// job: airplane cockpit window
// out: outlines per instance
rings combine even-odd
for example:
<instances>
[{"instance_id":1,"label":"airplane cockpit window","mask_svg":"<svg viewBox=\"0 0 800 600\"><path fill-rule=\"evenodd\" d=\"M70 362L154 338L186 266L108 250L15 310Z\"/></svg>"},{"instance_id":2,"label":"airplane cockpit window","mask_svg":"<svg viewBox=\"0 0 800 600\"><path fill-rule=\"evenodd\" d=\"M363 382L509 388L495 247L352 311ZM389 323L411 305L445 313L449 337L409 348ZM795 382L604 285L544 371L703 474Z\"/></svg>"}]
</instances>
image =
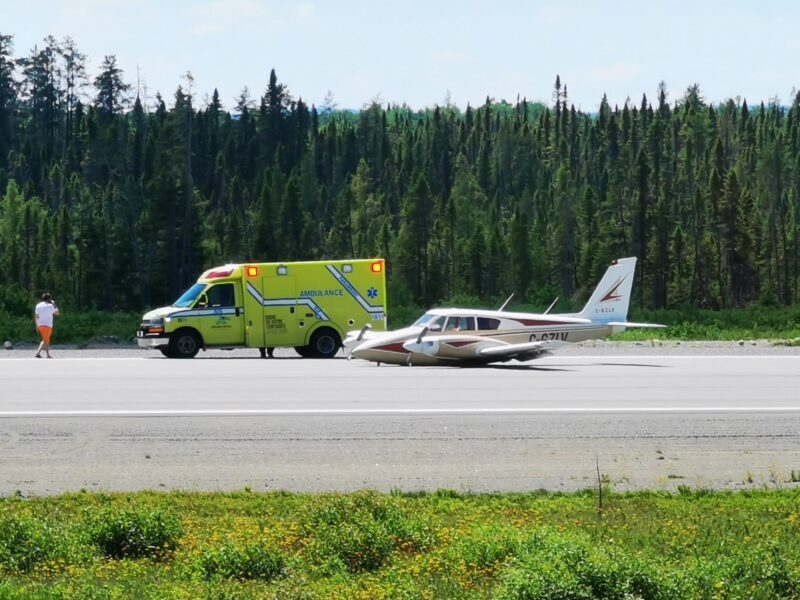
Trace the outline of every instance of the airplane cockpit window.
<instances>
[{"instance_id":1,"label":"airplane cockpit window","mask_svg":"<svg viewBox=\"0 0 800 600\"><path fill-rule=\"evenodd\" d=\"M500 320L492 318L484 317L478 317L477 320L478 330L497 330L500 324Z\"/></svg>"},{"instance_id":2,"label":"airplane cockpit window","mask_svg":"<svg viewBox=\"0 0 800 600\"><path fill-rule=\"evenodd\" d=\"M413 323L413 326L427 326L429 329L433 327L438 324L440 326L444 324L445 317L441 315L437 315L429 312L421 316L418 320Z\"/></svg>"},{"instance_id":3,"label":"airplane cockpit window","mask_svg":"<svg viewBox=\"0 0 800 600\"><path fill-rule=\"evenodd\" d=\"M445 329L447 331L471 331L475 329L474 322L475 324L474 317L462 316L453 316L448 319Z\"/></svg>"},{"instance_id":4,"label":"airplane cockpit window","mask_svg":"<svg viewBox=\"0 0 800 600\"><path fill-rule=\"evenodd\" d=\"M427 324L434 316L432 313L424 313L418 320L413 323L413 326L423 326Z\"/></svg>"},{"instance_id":5,"label":"airplane cockpit window","mask_svg":"<svg viewBox=\"0 0 800 600\"><path fill-rule=\"evenodd\" d=\"M445 317L440 315L441 316L434 316L430 321L426 323L427 327L431 330L435 330L437 326L441 329L443 326L445 321Z\"/></svg>"}]
</instances>

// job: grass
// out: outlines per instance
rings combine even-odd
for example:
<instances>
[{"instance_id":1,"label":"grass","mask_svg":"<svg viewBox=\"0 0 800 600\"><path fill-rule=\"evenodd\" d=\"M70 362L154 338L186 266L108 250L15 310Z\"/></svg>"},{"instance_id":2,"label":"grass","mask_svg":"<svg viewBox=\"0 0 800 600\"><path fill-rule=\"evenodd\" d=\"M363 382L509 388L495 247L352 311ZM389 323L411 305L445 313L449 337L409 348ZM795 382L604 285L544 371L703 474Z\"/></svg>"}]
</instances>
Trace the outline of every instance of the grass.
<instances>
[{"instance_id":1,"label":"grass","mask_svg":"<svg viewBox=\"0 0 800 600\"><path fill-rule=\"evenodd\" d=\"M678 493L657 492L617 493L606 490L599 520L596 492L470 495L449 491L416 494L359 492L353 494L199 493L76 494L27 500L16 496L0 500L0 598L365 598L498 598L502 599L679 598L800 598L800 489L714 492L681 486Z\"/></svg>"},{"instance_id":2,"label":"grass","mask_svg":"<svg viewBox=\"0 0 800 600\"><path fill-rule=\"evenodd\" d=\"M122 342L132 342L141 319L141 314L111 313L96 310L76 311L65 308L63 316L56 317L52 344L83 344L98 338L113 337ZM5 313L0 307L0 344L7 340L14 343L25 342L38 342L38 337L33 320L31 308L31 316L16 316Z\"/></svg>"},{"instance_id":3,"label":"grass","mask_svg":"<svg viewBox=\"0 0 800 600\"><path fill-rule=\"evenodd\" d=\"M630 321L659 323L667 325L666 329L631 329L610 339L619 341L688 340L726 341L767 339L788 345L800 345L800 306L786 307L752 307L744 309L713 311L686 307L679 309L654 311L633 309L629 317ZM63 317L57 318L53 342L57 344L82 344L97 338L112 336L123 342L132 342L141 317L138 313L112 313L94 310L81 310L65 307ZM38 341L31 314L27 314L27 304L15 295L13 303L0 294L0 343L9 340L15 343ZM425 309L410 306L389 306L389 328L398 328L410 324L423 313ZM451 305L488 307L476 299L459 297L440 304L444 306ZM545 307L530 305L511 305L508 310L531 312L541 312Z\"/></svg>"}]
</instances>

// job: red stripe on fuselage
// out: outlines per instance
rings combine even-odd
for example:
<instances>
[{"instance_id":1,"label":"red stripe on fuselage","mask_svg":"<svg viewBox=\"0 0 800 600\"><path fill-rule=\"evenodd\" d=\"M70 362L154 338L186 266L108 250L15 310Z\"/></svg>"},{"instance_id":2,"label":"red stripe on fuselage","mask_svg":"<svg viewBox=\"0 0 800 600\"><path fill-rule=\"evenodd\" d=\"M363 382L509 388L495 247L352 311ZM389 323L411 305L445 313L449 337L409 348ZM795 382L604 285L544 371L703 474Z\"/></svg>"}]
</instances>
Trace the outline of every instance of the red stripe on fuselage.
<instances>
[{"instance_id":1,"label":"red stripe on fuselage","mask_svg":"<svg viewBox=\"0 0 800 600\"><path fill-rule=\"evenodd\" d=\"M372 348L372 350L377 350L394 352L406 354L410 352L404 348L402 343L393 343L382 346Z\"/></svg>"},{"instance_id":2,"label":"red stripe on fuselage","mask_svg":"<svg viewBox=\"0 0 800 600\"><path fill-rule=\"evenodd\" d=\"M521 324L525 326L543 326L570 325L569 323L565 323L561 321L549 321L545 320L525 319L518 319L514 318L502 317L505 319L512 320Z\"/></svg>"},{"instance_id":3,"label":"red stripe on fuselage","mask_svg":"<svg viewBox=\"0 0 800 600\"><path fill-rule=\"evenodd\" d=\"M457 348L472 344L477 343L476 341L451 341L449 342L443 342L446 344Z\"/></svg>"}]
</instances>

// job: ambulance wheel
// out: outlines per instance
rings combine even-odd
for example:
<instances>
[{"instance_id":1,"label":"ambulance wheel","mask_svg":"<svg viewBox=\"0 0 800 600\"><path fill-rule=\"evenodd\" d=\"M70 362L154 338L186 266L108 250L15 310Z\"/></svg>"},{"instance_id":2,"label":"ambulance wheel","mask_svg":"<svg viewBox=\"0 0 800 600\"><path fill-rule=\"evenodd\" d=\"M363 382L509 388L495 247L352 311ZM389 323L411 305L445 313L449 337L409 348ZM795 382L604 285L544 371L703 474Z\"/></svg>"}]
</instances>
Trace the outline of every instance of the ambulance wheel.
<instances>
[{"instance_id":1,"label":"ambulance wheel","mask_svg":"<svg viewBox=\"0 0 800 600\"><path fill-rule=\"evenodd\" d=\"M310 340L309 346L312 356L323 358L331 358L335 356L341 346L341 340L338 334L333 329L327 328L323 328L314 332Z\"/></svg>"},{"instance_id":2,"label":"ambulance wheel","mask_svg":"<svg viewBox=\"0 0 800 600\"><path fill-rule=\"evenodd\" d=\"M170 357L181 358L192 358L199 352L201 345L201 340L198 334L194 331L190 329L184 329L176 332L171 336L169 348Z\"/></svg>"},{"instance_id":3,"label":"ambulance wheel","mask_svg":"<svg viewBox=\"0 0 800 600\"><path fill-rule=\"evenodd\" d=\"M310 346L296 346L294 348L298 355L305 358L313 356Z\"/></svg>"},{"instance_id":4,"label":"ambulance wheel","mask_svg":"<svg viewBox=\"0 0 800 600\"><path fill-rule=\"evenodd\" d=\"M171 358L172 354L169 348L167 347L159 347L158 349L164 357Z\"/></svg>"}]
</instances>

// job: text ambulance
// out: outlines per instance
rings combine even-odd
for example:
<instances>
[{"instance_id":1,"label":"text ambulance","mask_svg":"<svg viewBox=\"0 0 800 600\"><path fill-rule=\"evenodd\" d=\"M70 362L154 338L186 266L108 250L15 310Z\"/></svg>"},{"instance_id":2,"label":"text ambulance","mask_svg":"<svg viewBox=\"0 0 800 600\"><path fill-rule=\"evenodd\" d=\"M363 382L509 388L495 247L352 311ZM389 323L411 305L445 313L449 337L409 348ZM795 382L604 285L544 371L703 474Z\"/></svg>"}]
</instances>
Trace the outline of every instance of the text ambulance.
<instances>
[{"instance_id":1,"label":"text ambulance","mask_svg":"<svg viewBox=\"0 0 800 600\"><path fill-rule=\"evenodd\" d=\"M137 334L138 346L148 348L158 348L166 357L191 358L202 348L259 348L291 346L303 357L333 357L339 349L346 332L369 324L376 331L386 330L386 292L384 259L377 259L282 263L232 264L210 269L171 306L156 309L145 314Z\"/></svg>"}]
</instances>

